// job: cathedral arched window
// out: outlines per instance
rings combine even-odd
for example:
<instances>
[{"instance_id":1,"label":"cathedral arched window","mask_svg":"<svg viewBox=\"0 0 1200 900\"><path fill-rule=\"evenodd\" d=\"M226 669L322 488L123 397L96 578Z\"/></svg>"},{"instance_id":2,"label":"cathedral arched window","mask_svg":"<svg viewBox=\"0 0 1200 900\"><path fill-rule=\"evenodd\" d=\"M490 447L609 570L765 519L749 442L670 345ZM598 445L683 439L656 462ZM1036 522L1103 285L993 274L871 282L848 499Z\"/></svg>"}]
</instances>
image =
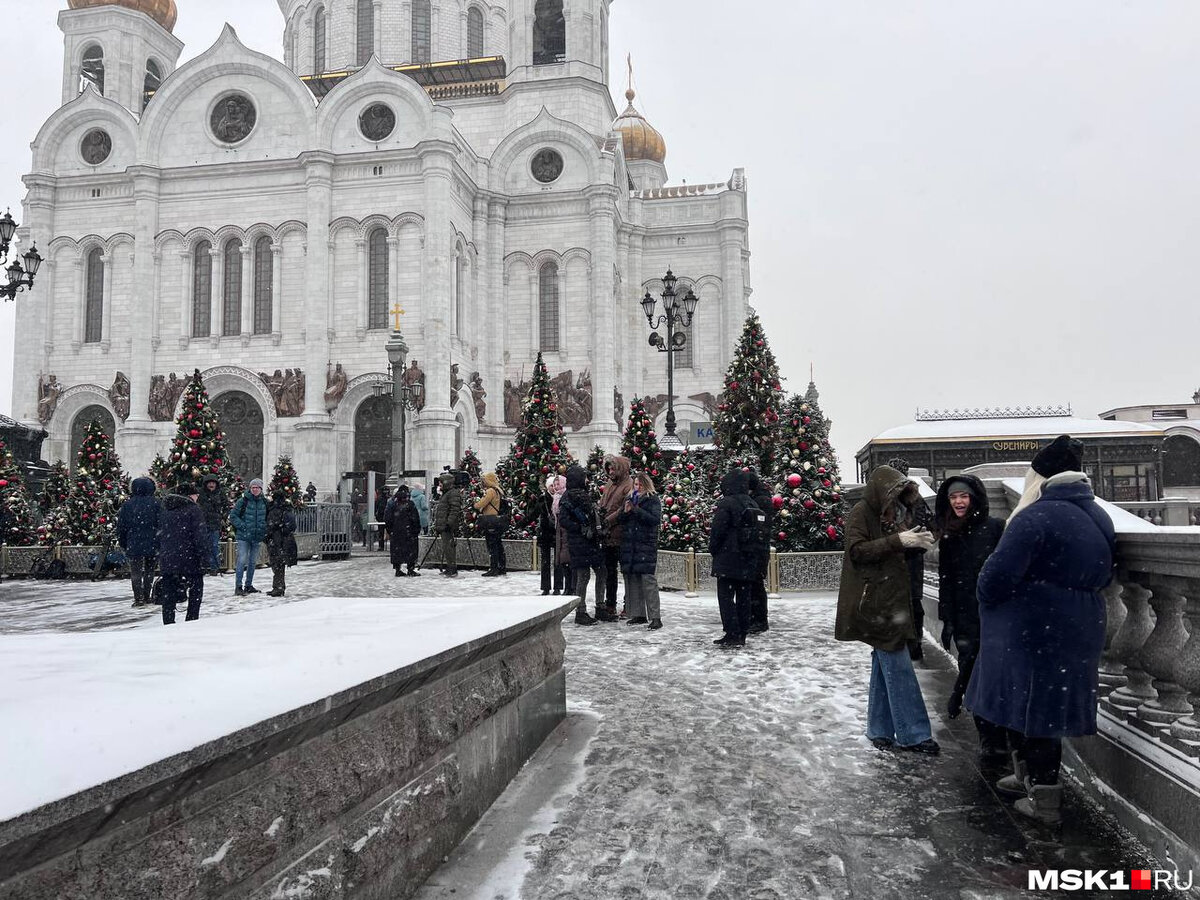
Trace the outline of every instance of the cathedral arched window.
<instances>
[{"instance_id":1,"label":"cathedral arched window","mask_svg":"<svg viewBox=\"0 0 1200 900\"><path fill-rule=\"evenodd\" d=\"M368 327L374 329L388 327L388 255L387 232L385 228L380 227L373 230L368 237Z\"/></svg>"},{"instance_id":2,"label":"cathedral arched window","mask_svg":"<svg viewBox=\"0 0 1200 900\"><path fill-rule=\"evenodd\" d=\"M431 24L432 18L430 0L413 0L411 29L412 41L412 62L419 63L431 61Z\"/></svg>"},{"instance_id":3,"label":"cathedral arched window","mask_svg":"<svg viewBox=\"0 0 1200 900\"><path fill-rule=\"evenodd\" d=\"M374 52L374 0L357 0L357 61L360 66L366 64Z\"/></svg>"},{"instance_id":4,"label":"cathedral arched window","mask_svg":"<svg viewBox=\"0 0 1200 900\"><path fill-rule=\"evenodd\" d=\"M273 269L272 239L264 235L256 240L254 246L254 321L253 333L258 334L270 334L272 329Z\"/></svg>"},{"instance_id":5,"label":"cathedral arched window","mask_svg":"<svg viewBox=\"0 0 1200 900\"><path fill-rule=\"evenodd\" d=\"M692 369L694 360L695 320L692 324L686 327L681 323L676 325L675 331L685 333L687 341L683 348L675 354L674 365L676 369ZM688 289L681 285L675 288L680 299L686 294ZM680 302L678 312L682 312L682 306Z\"/></svg>"},{"instance_id":6,"label":"cathedral arched window","mask_svg":"<svg viewBox=\"0 0 1200 900\"><path fill-rule=\"evenodd\" d=\"M93 44L86 48L83 54L81 63L79 88L81 93L90 84L94 86L98 93L104 96L105 82L104 50L97 44Z\"/></svg>"},{"instance_id":7,"label":"cathedral arched window","mask_svg":"<svg viewBox=\"0 0 1200 900\"><path fill-rule=\"evenodd\" d=\"M467 269L465 257L460 249L454 259L454 332L456 337L462 339L464 335L464 327L465 285L467 278Z\"/></svg>"},{"instance_id":8,"label":"cathedral arched window","mask_svg":"<svg viewBox=\"0 0 1200 900\"><path fill-rule=\"evenodd\" d=\"M326 12L324 7L319 7L314 14L313 23L313 74L319 74L324 72L326 68Z\"/></svg>"},{"instance_id":9,"label":"cathedral arched window","mask_svg":"<svg viewBox=\"0 0 1200 900\"><path fill-rule=\"evenodd\" d=\"M162 79L162 72L158 63L152 59L148 59L146 65L146 70L144 78L143 93L143 111L148 104L161 85Z\"/></svg>"},{"instance_id":10,"label":"cathedral arched window","mask_svg":"<svg viewBox=\"0 0 1200 900\"><path fill-rule=\"evenodd\" d=\"M562 0L536 0L533 30L533 65L546 65L564 62L566 55L566 29Z\"/></svg>"},{"instance_id":11,"label":"cathedral arched window","mask_svg":"<svg viewBox=\"0 0 1200 900\"><path fill-rule=\"evenodd\" d=\"M192 337L209 337L211 329L212 273L211 244L207 241L200 241L193 250L193 278L192 293L193 299L192 322Z\"/></svg>"},{"instance_id":12,"label":"cathedral arched window","mask_svg":"<svg viewBox=\"0 0 1200 900\"><path fill-rule=\"evenodd\" d=\"M104 273L103 252L101 248L95 247L87 254L85 277L85 316L84 339L85 343L97 343L102 340L103 330L103 305Z\"/></svg>"},{"instance_id":13,"label":"cathedral arched window","mask_svg":"<svg viewBox=\"0 0 1200 900\"><path fill-rule=\"evenodd\" d=\"M468 9L467 20L467 54L469 58L479 58L485 56L484 18L482 10L478 6L473 6Z\"/></svg>"},{"instance_id":14,"label":"cathedral arched window","mask_svg":"<svg viewBox=\"0 0 1200 900\"><path fill-rule=\"evenodd\" d=\"M538 295L539 350L549 352L557 352L560 348L559 319L559 266L553 262L546 262L539 271Z\"/></svg>"},{"instance_id":15,"label":"cathedral arched window","mask_svg":"<svg viewBox=\"0 0 1200 900\"><path fill-rule=\"evenodd\" d=\"M222 336L233 336L241 334L242 283L242 241L234 237L225 243L223 253L224 258L223 285Z\"/></svg>"}]
</instances>

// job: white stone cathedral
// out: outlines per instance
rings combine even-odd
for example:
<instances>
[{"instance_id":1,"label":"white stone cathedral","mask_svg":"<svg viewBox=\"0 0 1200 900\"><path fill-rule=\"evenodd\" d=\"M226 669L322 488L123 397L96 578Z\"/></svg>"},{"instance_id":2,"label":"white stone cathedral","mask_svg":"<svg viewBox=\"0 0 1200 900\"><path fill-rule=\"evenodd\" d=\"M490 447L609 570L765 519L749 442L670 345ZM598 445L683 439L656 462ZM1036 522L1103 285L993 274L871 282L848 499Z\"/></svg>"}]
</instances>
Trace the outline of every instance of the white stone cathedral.
<instances>
[{"instance_id":1,"label":"white stone cathedral","mask_svg":"<svg viewBox=\"0 0 1200 900\"><path fill-rule=\"evenodd\" d=\"M231 462L246 476L268 472L278 454L291 454L301 478L327 490L347 470L394 469L389 440L392 402L372 389L387 377L386 344L397 319L410 349L406 379L424 382L423 408L408 416L406 466L436 472L472 445L488 466L508 449L520 390L540 349L559 391L570 448L581 457L595 444L616 448L630 397L651 396L661 432L666 390L666 358L647 342L650 332L639 301L646 290L658 296L667 266L700 298L686 351L676 354L676 412L681 422L708 420L749 304L747 185L740 169L726 183L667 186L666 142L632 105L618 116L609 87L609 0L282 0L284 62L246 48L228 25L209 49L180 67L174 0L71 0L57 21L65 36L62 104L35 137L21 239L35 242L46 257L35 290L18 302L13 406L18 419L49 431L44 457L69 459L85 422L98 417L113 428L125 467L138 474L169 445L183 381L199 367L229 438Z\"/></svg>"}]
</instances>

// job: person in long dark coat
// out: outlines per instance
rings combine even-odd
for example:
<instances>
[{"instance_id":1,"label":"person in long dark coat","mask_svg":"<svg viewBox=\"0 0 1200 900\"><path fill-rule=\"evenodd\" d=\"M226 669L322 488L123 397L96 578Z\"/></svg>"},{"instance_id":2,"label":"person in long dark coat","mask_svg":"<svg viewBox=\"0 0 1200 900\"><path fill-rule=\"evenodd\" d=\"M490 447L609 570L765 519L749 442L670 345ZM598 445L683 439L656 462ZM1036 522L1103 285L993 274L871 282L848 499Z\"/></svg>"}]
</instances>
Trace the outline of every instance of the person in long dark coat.
<instances>
[{"instance_id":1,"label":"person in long dark coat","mask_svg":"<svg viewBox=\"0 0 1200 900\"><path fill-rule=\"evenodd\" d=\"M737 533L747 509L758 509L748 493L749 482L748 473L737 467L723 477L720 487L722 497L715 508L710 535L709 551L712 556L712 573L717 579L717 596L724 634L713 643L723 647L743 647L750 623L750 606L753 583L758 576L760 565L759 553L742 547Z\"/></svg>"},{"instance_id":2,"label":"person in long dark coat","mask_svg":"<svg viewBox=\"0 0 1200 900\"><path fill-rule=\"evenodd\" d=\"M760 555L759 566L760 574L751 584L749 635L769 630L768 600L766 584L767 572L770 560L770 547L769 542ZM774 534L775 508L772 501L773 496L769 485L754 472L750 471L748 475L749 496L766 516L765 527L768 535Z\"/></svg>"},{"instance_id":3,"label":"person in long dark coat","mask_svg":"<svg viewBox=\"0 0 1200 900\"><path fill-rule=\"evenodd\" d=\"M385 522L385 513L388 501L385 489L376 488L373 508L374 522L381 523ZM387 529L381 525L378 530L378 551L384 551L387 537Z\"/></svg>"},{"instance_id":4,"label":"person in long dark coat","mask_svg":"<svg viewBox=\"0 0 1200 900\"><path fill-rule=\"evenodd\" d=\"M388 504L387 519L386 523L391 539L390 559L396 577L421 575L415 569L419 546L419 536L422 530L419 513L411 498L410 487L402 484L397 489L392 502Z\"/></svg>"},{"instance_id":5,"label":"person in long dark coat","mask_svg":"<svg viewBox=\"0 0 1200 900\"><path fill-rule=\"evenodd\" d=\"M151 600L151 588L156 568L158 549L158 530L161 508L154 496L156 483L148 477L140 477L133 480L131 487L132 496L122 506L118 514L117 529L118 543L125 552L130 568L135 607L149 604Z\"/></svg>"},{"instance_id":6,"label":"person in long dark coat","mask_svg":"<svg viewBox=\"0 0 1200 900\"><path fill-rule=\"evenodd\" d=\"M1060 821L1061 789L1059 778L1062 738L1096 734L1099 663L1105 640L1106 610L1101 591L1112 581L1115 535L1111 519L1096 503L1087 477L1082 471L1082 444L1064 435L1037 454L1027 480L1026 499L1035 495L1039 477L1043 480L1039 498L1015 511L996 550L983 567L979 579L981 641L979 655L967 690L966 705L974 714L1007 729L1016 771L996 785L1009 793L1023 786L1025 795L1014 806L1022 814L1050 823Z\"/></svg>"},{"instance_id":7,"label":"person in long dark coat","mask_svg":"<svg viewBox=\"0 0 1200 900\"><path fill-rule=\"evenodd\" d=\"M209 537L209 555L207 559L207 568L210 574L217 575L220 570L220 535L230 509L230 505L221 486L219 477L215 474L208 474L201 479L201 491L198 498L198 503L204 515Z\"/></svg>"},{"instance_id":8,"label":"person in long dark coat","mask_svg":"<svg viewBox=\"0 0 1200 900\"><path fill-rule=\"evenodd\" d=\"M279 597L285 596L286 586L286 567L297 565L297 547L294 535L297 525L294 513L288 500L280 493L272 498L267 507L266 531L265 540L268 550L268 559L273 575L272 590L268 592L268 596Z\"/></svg>"},{"instance_id":9,"label":"person in long dark coat","mask_svg":"<svg viewBox=\"0 0 1200 900\"><path fill-rule=\"evenodd\" d=\"M541 591L542 596L550 595L553 582L552 575L559 573L554 555L557 527L553 508L554 496L553 490L559 476L550 475L544 485L545 489L538 499L536 509L537 522L536 541L538 547ZM561 578L556 586L555 594L561 593L562 585Z\"/></svg>"},{"instance_id":10,"label":"person in long dark coat","mask_svg":"<svg viewBox=\"0 0 1200 900\"><path fill-rule=\"evenodd\" d=\"M569 540L560 515L561 501L566 492L566 478L562 474L555 477L551 491L553 497L551 511L555 524L555 536L554 551L555 557L553 594L574 595L574 579L570 564Z\"/></svg>"},{"instance_id":11,"label":"person in long dark coat","mask_svg":"<svg viewBox=\"0 0 1200 900\"><path fill-rule=\"evenodd\" d=\"M989 503L983 483L972 474L950 476L939 488L935 502L935 519L939 542L939 587L938 616L942 623L941 642L946 649L957 651L958 675L948 702L947 713L952 720L960 714L963 700L979 650L980 632L977 582L982 567L997 545L1004 530L1003 520L989 516ZM1007 739L1004 729L976 716L975 720L981 743L980 758L985 765L994 765L1007 760Z\"/></svg>"},{"instance_id":12,"label":"person in long dark coat","mask_svg":"<svg viewBox=\"0 0 1200 900\"><path fill-rule=\"evenodd\" d=\"M574 588L581 601L576 610L575 623L581 625L594 625L598 621L617 621L616 613L608 613L605 608L604 595L605 574L603 553L599 540L596 506L588 489L586 472L580 466L574 465L567 469L566 477L567 489L559 505L559 519L567 536ZM596 617L589 616L586 610L586 596L588 586L593 570L596 574Z\"/></svg>"},{"instance_id":13,"label":"person in long dark coat","mask_svg":"<svg viewBox=\"0 0 1200 900\"><path fill-rule=\"evenodd\" d=\"M643 471L634 476L634 490L624 504L621 516L622 527L622 540L620 548L620 567L624 578L626 605L629 617L627 626L646 624L651 631L662 628L659 588L656 579L658 536L662 518L662 506L651 477Z\"/></svg>"},{"instance_id":14,"label":"person in long dark coat","mask_svg":"<svg viewBox=\"0 0 1200 900\"><path fill-rule=\"evenodd\" d=\"M208 560L209 538L203 513L196 502L200 490L193 484L184 482L163 500L158 534L161 581L162 617L164 624L174 624L177 604L186 598L187 604L186 620L198 620L203 594L203 574Z\"/></svg>"},{"instance_id":15,"label":"person in long dark coat","mask_svg":"<svg viewBox=\"0 0 1200 900\"><path fill-rule=\"evenodd\" d=\"M879 749L899 749L934 755L941 751L932 735L931 725L907 645L915 636L906 549L932 548L935 537L922 527L906 528L911 519L911 506L922 502L917 485L889 466L880 466L872 471L862 497L845 520L845 545L834 636L840 641L860 641L872 647L872 665L867 714L867 737Z\"/></svg>"}]
</instances>

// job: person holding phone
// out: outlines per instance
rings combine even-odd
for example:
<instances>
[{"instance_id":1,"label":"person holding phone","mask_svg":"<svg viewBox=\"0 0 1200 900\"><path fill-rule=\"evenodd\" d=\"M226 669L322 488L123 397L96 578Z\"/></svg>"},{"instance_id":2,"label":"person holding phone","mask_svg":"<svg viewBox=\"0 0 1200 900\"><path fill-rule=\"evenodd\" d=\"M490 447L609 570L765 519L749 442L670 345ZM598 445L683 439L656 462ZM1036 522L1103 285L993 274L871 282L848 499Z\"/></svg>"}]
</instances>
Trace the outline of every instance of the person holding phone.
<instances>
[{"instance_id":1,"label":"person holding phone","mask_svg":"<svg viewBox=\"0 0 1200 900\"><path fill-rule=\"evenodd\" d=\"M661 502L656 493L653 481L647 473L639 471L634 478L634 486L621 511L622 535L620 550L620 564L625 586L625 598L628 615L627 626L646 625L650 631L662 628L659 590L656 579L657 548L662 512Z\"/></svg>"}]
</instances>

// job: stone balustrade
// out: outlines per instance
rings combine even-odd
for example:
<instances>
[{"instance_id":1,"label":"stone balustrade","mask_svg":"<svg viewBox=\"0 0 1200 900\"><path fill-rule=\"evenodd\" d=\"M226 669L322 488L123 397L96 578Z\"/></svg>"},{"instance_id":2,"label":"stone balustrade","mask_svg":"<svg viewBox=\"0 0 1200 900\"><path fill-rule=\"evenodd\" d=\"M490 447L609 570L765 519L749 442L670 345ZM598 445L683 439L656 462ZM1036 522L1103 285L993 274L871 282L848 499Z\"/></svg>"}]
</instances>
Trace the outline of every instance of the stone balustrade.
<instances>
[{"instance_id":1,"label":"stone balustrade","mask_svg":"<svg viewBox=\"0 0 1200 900\"><path fill-rule=\"evenodd\" d=\"M1158 501L1124 502L1116 504L1123 509L1154 525L1167 527L1200 525L1200 501L1184 499L1164 499Z\"/></svg>"}]
</instances>

